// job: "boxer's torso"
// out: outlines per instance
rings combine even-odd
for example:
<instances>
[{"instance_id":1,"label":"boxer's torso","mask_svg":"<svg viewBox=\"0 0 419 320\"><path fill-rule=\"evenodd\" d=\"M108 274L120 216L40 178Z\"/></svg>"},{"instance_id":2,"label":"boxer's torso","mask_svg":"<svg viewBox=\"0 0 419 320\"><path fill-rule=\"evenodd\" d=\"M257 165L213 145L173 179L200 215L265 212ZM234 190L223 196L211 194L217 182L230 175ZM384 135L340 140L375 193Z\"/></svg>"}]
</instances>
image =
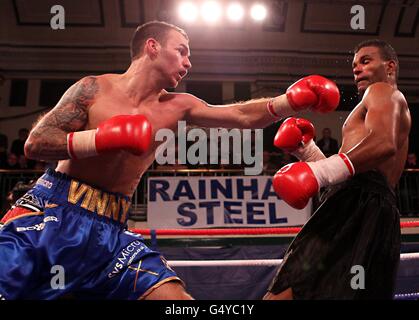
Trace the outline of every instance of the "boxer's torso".
<instances>
[{"instance_id":1,"label":"boxer's torso","mask_svg":"<svg viewBox=\"0 0 419 320\"><path fill-rule=\"evenodd\" d=\"M407 155L409 143L409 134L411 121L410 114L406 100L399 91L397 97L402 108L397 136L397 150L395 154L388 159L377 164L376 169L385 175L390 185L394 188L398 182L403 170ZM369 133L365 126L365 119L368 111L366 106L361 101L350 114L346 120L342 130L342 136L343 138L340 152L347 152L350 150L363 140ZM388 128L382 128L382 130L388 130Z\"/></svg>"},{"instance_id":2,"label":"boxer's torso","mask_svg":"<svg viewBox=\"0 0 419 320\"><path fill-rule=\"evenodd\" d=\"M160 95L152 97L139 104L135 104L125 92L124 87L119 84L120 75L110 74L96 77L99 87L93 104L89 107L88 116L88 122L84 130L95 129L99 123L114 116L124 114L144 114L152 125L152 146L148 153L141 156L135 156L126 151L113 152L108 154L79 160L60 160L56 170L88 183L112 192L116 192L131 196L135 190L143 174L154 161L156 148L163 142L156 142L154 138L158 129L167 128L177 133L177 121L183 118L187 107L182 102L182 94L167 93L164 89Z\"/></svg>"}]
</instances>

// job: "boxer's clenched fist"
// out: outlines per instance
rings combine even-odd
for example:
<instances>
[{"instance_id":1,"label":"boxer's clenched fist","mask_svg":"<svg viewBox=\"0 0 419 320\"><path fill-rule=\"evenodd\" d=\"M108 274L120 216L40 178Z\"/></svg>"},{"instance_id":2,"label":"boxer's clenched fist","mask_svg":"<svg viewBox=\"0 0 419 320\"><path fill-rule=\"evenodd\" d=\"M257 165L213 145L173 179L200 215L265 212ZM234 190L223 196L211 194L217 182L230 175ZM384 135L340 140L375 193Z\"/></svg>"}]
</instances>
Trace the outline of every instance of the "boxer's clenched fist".
<instances>
[{"instance_id":1,"label":"boxer's clenched fist","mask_svg":"<svg viewBox=\"0 0 419 320\"><path fill-rule=\"evenodd\" d=\"M312 75L301 79L289 87L286 92L287 98L292 108L296 111L307 109L311 109L318 112L325 113L333 111L337 108L340 98L339 90L334 82L321 76L316 75Z\"/></svg>"},{"instance_id":2,"label":"boxer's clenched fist","mask_svg":"<svg viewBox=\"0 0 419 320\"><path fill-rule=\"evenodd\" d=\"M140 155L147 151L151 144L151 135L152 129L150 123L144 115L117 115L99 124L97 130L89 130L69 133L67 136L67 144L68 152L71 158L84 158L100 154L111 151L120 150L126 150L136 155Z\"/></svg>"},{"instance_id":3,"label":"boxer's clenched fist","mask_svg":"<svg viewBox=\"0 0 419 320\"><path fill-rule=\"evenodd\" d=\"M303 161L317 161L325 158L323 153L314 142L313 139L315 132L314 125L308 120L301 118L287 118L282 124L278 130L274 140L274 145L279 148Z\"/></svg>"},{"instance_id":4,"label":"boxer's clenched fist","mask_svg":"<svg viewBox=\"0 0 419 320\"><path fill-rule=\"evenodd\" d=\"M337 184L346 180L355 174L355 170L352 163L346 154L340 153L319 161L313 162L300 162L288 164L279 170L275 175L273 179L273 184L274 190L278 196L291 206L297 209L303 209L307 204L310 198L314 196L322 187Z\"/></svg>"}]
</instances>

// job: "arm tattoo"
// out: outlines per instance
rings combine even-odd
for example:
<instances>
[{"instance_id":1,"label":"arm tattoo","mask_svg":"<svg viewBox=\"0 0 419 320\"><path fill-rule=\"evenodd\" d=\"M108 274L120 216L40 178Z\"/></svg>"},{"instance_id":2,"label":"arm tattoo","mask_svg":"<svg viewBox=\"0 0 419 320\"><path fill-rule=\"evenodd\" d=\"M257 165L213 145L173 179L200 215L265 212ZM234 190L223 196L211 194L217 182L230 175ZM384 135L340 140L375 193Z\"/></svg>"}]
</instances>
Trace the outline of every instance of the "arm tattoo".
<instances>
[{"instance_id":1,"label":"arm tattoo","mask_svg":"<svg viewBox=\"0 0 419 320\"><path fill-rule=\"evenodd\" d=\"M83 129L87 123L88 119L88 109L93 103L98 92L99 88L96 77L88 77L81 80L68 89L56 106L49 112L34 126L27 143L34 147L35 153L35 157L44 160L57 160L69 158L67 151L67 133Z\"/></svg>"}]
</instances>

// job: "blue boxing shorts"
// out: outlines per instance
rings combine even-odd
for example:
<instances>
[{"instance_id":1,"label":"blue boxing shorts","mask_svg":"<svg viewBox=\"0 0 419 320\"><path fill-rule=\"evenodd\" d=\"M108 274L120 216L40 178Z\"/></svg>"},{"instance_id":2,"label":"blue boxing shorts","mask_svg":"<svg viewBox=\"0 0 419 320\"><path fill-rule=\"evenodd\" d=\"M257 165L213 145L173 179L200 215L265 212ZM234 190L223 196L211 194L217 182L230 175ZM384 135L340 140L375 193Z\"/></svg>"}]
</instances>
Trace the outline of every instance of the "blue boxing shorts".
<instances>
[{"instance_id":1,"label":"blue boxing shorts","mask_svg":"<svg viewBox=\"0 0 419 320\"><path fill-rule=\"evenodd\" d=\"M53 299L72 294L75 298L94 299L138 299L143 298L154 289L168 281L181 281L159 253L148 248L141 236L127 231L126 224L130 203L128 196L103 191L76 180L66 175L49 169L37 182L35 186L16 202L1 220L0 235L0 299Z\"/></svg>"}]
</instances>

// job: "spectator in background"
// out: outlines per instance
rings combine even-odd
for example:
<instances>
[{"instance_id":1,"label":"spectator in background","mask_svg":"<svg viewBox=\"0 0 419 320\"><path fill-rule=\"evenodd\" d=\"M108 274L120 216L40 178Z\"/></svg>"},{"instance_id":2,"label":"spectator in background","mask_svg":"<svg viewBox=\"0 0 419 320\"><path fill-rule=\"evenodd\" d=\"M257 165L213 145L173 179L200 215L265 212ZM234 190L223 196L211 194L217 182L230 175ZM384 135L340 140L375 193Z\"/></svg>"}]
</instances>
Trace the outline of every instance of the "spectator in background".
<instances>
[{"instance_id":1,"label":"spectator in background","mask_svg":"<svg viewBox=\"0 0 419 320\"><path fill-rule=\"evenodd\" d=\"M338 141L331 136L331 129L329 128L324 128L322 132L323 138L316 142L316 143L318 147L319 147L326 157L328 157L334 154L338 153L339 148L338 143Z\"/></svg>"},{"instance_id":2,"label":"spectator in background","mask_svg":"<svg viewBox=\"0 0 419 320\"><path fill-rule=\"evenodd\" d=\"M24 155L20 155L19 157L18 155L18 159L19 169L23 169L24 170L29 169L28 164L28 160Z\"/></svg>"},{"instance_id":3,"label":"spectator in background","mask_svg":"<svg viewBox=\"0 0 419 320\"><path fill-rule=\"evenodd\" d=\"M0 133L0 168L4 168L6 166L7 160L8 141L8 137L4 134Z\"/></svg>"},{"instance_id":4,"label":"spectator in background","mask_svg":"<svg viewBox=\"0 0 419 320\"><path fill-rule=\"evenodd\" d=\"M417 162L417 157L415 153L413 152L412 152L407 155L407 157L405 167L407 169L419 169L419 166Z\"/></svg>"},{"instance_id":5,"label":"spectator in background","mask_svg":"<svg viewBox=\"0 0 419 320\"><path fill-rule=\"evenodd\" d=\"M1 219L6 212L12 207L12 205L28 191L34 186L35 182L36 181L32 180L27 183L26 183L22 181L18 181L11 190L7 193L6 197L6 201L4 201L1 207L0 218Z\"/></svg>"},{"instance_id":6,"label":"spectator in background","mask_svg":"<svg viewBox=\"0 0 419 320\"><path fill-rule=\"evenodd\" d=\"M27 139L29 134L29 130L25 128L21 128L20 130L19 128L18 134L19 138L13 141L12 144L11 149L10 151L19 157L19 156L24 155L24 145Z\"/></svg>"},{"instance_id":7,"label":"spectator in background","mask_svg":"<svg viewBox=\"0 0 419 320\"><path fill-rule=\"evenodd\" d=\"M16 170L16 169L20 169L19 161L18 156L17 156L13 153L9 153L7 157L7 162L5 166L5 169Z\"/></svg>"},{"instance_id":8,"label":"spectator in background","mask_svg":"<svg viewBox=\"0 0 419 320\"><path fill-rule=\"evenodd\" d=\"M25 128L21 128L18 133L19 137L19 138L13 141L12 144L11 149L11 153L15 154L18 158L19 163L21 169L33 169L35 166L36 161L29 159L27 159L24 153L24 145L28 137L29 131L29 130Z\"/></svg>"}]
</instances>

